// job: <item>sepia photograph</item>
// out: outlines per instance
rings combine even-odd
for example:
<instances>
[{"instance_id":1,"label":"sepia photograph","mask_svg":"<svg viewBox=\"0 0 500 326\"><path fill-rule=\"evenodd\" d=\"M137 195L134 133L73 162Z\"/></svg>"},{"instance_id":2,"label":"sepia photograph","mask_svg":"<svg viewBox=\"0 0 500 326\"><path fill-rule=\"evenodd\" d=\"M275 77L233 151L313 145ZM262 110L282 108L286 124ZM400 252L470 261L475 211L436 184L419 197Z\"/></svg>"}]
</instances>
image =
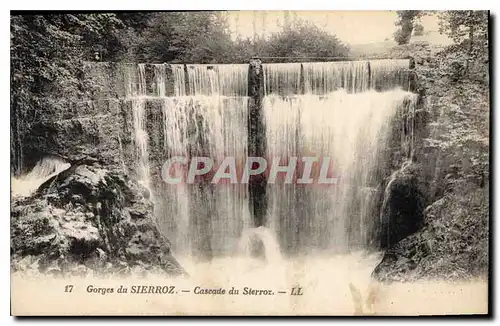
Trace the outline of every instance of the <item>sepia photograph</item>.
<instances>
[{"instance_id":1,"label":"sepia photograph","mask_svg":"<svg viewBox=\"0 0 500 326\"><path fill-rule=\"evenodd\" d=\"M219 11L10 11L10 295L12 316L489 316L491 256L490 186L490 113L491 22L489 10L401 10Z\"/></svg>"}]
</instances>

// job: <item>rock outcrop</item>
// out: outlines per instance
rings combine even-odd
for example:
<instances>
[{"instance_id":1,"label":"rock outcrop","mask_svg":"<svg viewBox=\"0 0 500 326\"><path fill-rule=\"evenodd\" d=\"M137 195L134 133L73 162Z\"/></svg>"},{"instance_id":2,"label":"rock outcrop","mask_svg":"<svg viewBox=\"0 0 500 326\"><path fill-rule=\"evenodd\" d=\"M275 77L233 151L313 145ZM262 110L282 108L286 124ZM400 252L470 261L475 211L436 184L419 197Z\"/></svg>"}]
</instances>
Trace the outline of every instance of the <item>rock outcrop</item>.
<instances>
[{"instance_id":1,"label":"rock outcrop","mask_svg":"<svg viewBox=\"0 0 500 326\"><path fill-rule=\"evenodd\" d=\"M381 218L381 244L382 248L389 248L397 243L404 238L418 231L423 226L423 215L426 202L425 193L427 188L421 177L421 169L419 165L407 162L400 170L394 173L386 188L382 207Z\"/></svg>"},{"instance_id":2,"label":"rock outcrop","mask_svg":"<svg viewBox=\"0 0 500 326\"><path fill-rule=\"evenodd\" d=\"M488 198L487 189L479 189L469 193L465 196L452 193L447 194L427 207L424 213L423 228L416 233L406 237L387 250L382 261L375 269L372 275L376 279L384 282L420 280L425 279L442 279L449 280L468 279L487 276L488 266L488 222L489 212L488 207L483 204L484 198Z\"/></svg>"},{"instance_id":3,"label":"rock outcrop","mask_svg":"<svg viewBox=\"0 0 500 326\"><path fill-rule=\"evenodd\" d=\"M24 271L29 270L40 273L65 274L69 273L126 274L132 272L151 272L167 274L173 276L186 273L171 254L169 241L161 235L155 221L152 202L147 198L147 191L138 183L130 179L120 170L110 171L99 164L88 161L81 161L43 183L34 195L29 197L14 198L11 211L11 251L13 271Z\"/></svg>"}]
</instances>

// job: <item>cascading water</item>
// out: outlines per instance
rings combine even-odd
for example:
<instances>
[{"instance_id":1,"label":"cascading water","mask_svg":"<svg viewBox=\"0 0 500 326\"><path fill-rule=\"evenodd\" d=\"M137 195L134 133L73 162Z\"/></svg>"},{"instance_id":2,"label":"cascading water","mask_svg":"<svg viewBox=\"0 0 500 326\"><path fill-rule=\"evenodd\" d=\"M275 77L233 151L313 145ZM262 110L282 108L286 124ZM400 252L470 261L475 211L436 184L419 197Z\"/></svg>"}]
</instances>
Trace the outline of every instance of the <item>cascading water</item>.
<instances>
[{"instance_id":1,"label":"cascading water","mask_svg":"<svg viewBox=\"0 0 500 326\"><path fill-rule=\"evenodd\" d=\"M384 159L381 154L387 147L391 122L402 105L413 106L417 96L394 86L407 85L402 81L408 67L408 60L378 60L346 62L263 64L264 88L263 111L266 128L267 158L281 158L281 165L295 155L299 160L305 156L318 157L321 162L330 160L330 172L339 178L336 185L304 185L276 183L267 185L268 211L267 225L276 235L279 245L272 244L272 237L266 237L269 246L279 248L288 253L295 253L325 250L343 252L367 248L374 239L373 231L377 223L377 204L380 200L380 171ZM247 157L248 121L248 65L173 65L153 64L153 96L146 94L145 65L129 67L128 97L132 102L135 147L138 155L137 176L142 183L155 193L155 210L165 234L171 239L174 251L181 254L212 257L236 253L243 230L256 228L249 213L249 201L248 184L213 184L204 179L194 184L168 184L151 180L149 137L145 121L146 101L161 101L161 120L162 143L160 162L175 156L189 157L204 156L214 160L214 170L227 157L235 157L237 167L243 166ZM177 175L185 172L185 166L174 165L170 173Z\"/></svg>"},{"instance_id":2,"label":"cascading water","mask_svg":"<svg viewBox=\"0 0 500 326\"><path fill-rule=\"evenodd\" d=\"M294 94L300 94L300 84L301 68L300 64L286 63L277 63L279 64L267 65L263 65L264 83L264 91L266 95L272 93L285 95Z\"/></svg>"},{"instance_id":3,"label":"cascading water","mask_svg":"<svg viewBox=\"0 0 500 326\"><path fill-rule=\"evenodd\" d=\"M161 97L161 98L166 97L166 68L165 64L155 64L154 67L155 86L156 92L156 96Z\"/></svg>"},{"instance_id":4,"label":"cascading water","mask_svg":"<svg viewBox=\"0 0 500 326\"><path fill-rule=\"evenodd\" d=\"M280 246L290 253L308 252L322 250L341 252L367 248L374 239L373 232L377 223L376 202L380 189L379 171L384 163L380 155L388 146L390 124L398 111L405 105L415 106L416 95L399 89L394 89L394 84L399 85L399 80L386 80L385 85L393 84L393 89L383 92L377 92L371 87L390 71L391 64L397 72L403 65L403 61L377 62L303 63L303 87L298 86L301 76L297 76L302 64L264 64L266 92L264 108L268 157L281 157L283 161L290 157L313 156L321 159L330 158L331 173L338 178L337 184L329 185L314 184L310 185L278 184L268 184L267 192L269 200L268 219L269 226L279 235ZM292 87L279 87L284 80L291 80Z\"/></svg>"},{"instance_id":5,"label":"cascading water","mask_svg":"<svg viewBox=\"0 0 500 326\"><path fill-rule=\"evenodd\" d=\"M148 134L145 125L146 87L145 66L143 63L136 66L132 65L128 66L126 72L127 86L127 98L131 100L132 106L134 133L133 137L135 145L137 160L137 172L138 181L151 192L150 170L149 166L148 149Z\"/></svg>"},{"instance_id":6,"label":"cascading water","mask_svg":"<svg viewBox=\"0 0 500 326\"><path fill-rule=\"evenodd\" d=\"M185 77L186 79L185 74L184 65L180 64L173 64L172 66L171 64L173 82L174 86L174 96L176 97L181 96L186 96Z\"/></svg>"},{"instance_id":7,"label":"cascading water","mask_svg":"<svg viewBox=\"0 0 500 326\"><path fill-rule=\"evenodd\" d=\"M185 288L204 287L267 288L273 291L286 291L269 300L246 296L222 296L218 302L222 306L232 307L236 301L243 312L250 306L261 312L312 313L323 314L333 310L343 314L352 314L354 305L349 299L353 288L366 298L372 284L369 276L380 259L378 254L367 254L366 250L374 239L373 230L378 222L381 202L382 169L387 155L391 129L407 131L397 148L410 158L413 149L414 111L417 96L407 91L405 76L408 60L358 62L263 64L264 87L263 110L267 159L279 157L283 166L292 156L330 158L331 173L339 179L334 185L276 183L267 185L267 225L256 225L249 213L249 192L247 184L212 184L203 180L195 184L167 184L160 179L161 163L174 156L192 157L205 156L213 159L215 169L225 157L235 157L237 167L243 166L248 155L249 117L248 65L127 65L125 70L126 84L126 99L132 104L133 138L136 159L134 167L135 177L154 194L155 213L162 231L171 241L174 254L191 277L184 280ZM45 180L65 166L63 161L42 160L30 174ZM208 300L192 309L207 307L212 314L214 296L198 296ZM202 253L213 258L210 262L200 262L190 256ZM304 296L290 296L290 289L303 286ZM184 166L174 165L170 173L176 175L186 172ZM193 298L175 296L172 306ZM254 257L255 250L264 254Z\"/></svg>"},{"instance_id":8,"label":"cascading water","mask_svg":"<svg viewBox=\"0 0 500 326\"><path fill-rule=\"evenodd\" d=\"M310 63L303 63L304 76L305 82L305 92L309 94L323 95L328 94L341 88L345 89L348 93L362 92L367 90L369 81L368 76L369 63L366 61L353 61L351 62L332 62L324 63L320 62Z\"/></svg>"},{"instance_id":9,"label":"cascading water","mask_svg":"<svg viewBox=\"0 0 500 326\"><path fill-rule=\"evenodd\" d=\"M257 256L265 258L267 262L277 264L281 263L282 259L281 251L279 246L272 231L268 228L261 226L257 228L246 228L242 232L239 244L239 253L245 257Z\"/></svg>"},{"instance_id":10,"label":"cascading water","mask_svg":"<svg viewBox=\"0 0 500 326\"><path fill-rule=\"evenodd\" d=\"M11 189L12 196L30 196L34 192L46 181L55 175L69 168L70 164L58 157L48 156L43 158L38 162L36 164L30 172L25 175L18 177L12 177L12 191Z\"/></svg>"},{"instance_id":11,"label":"cascading water","mask_svg":"<svg viewBox=\"0 0 500 326\"><path fill-rule=\"evenodd\" d=\"M409 87L408 69L409 65L409 60L403 59L393 59L391 60L373 60L369 61L370 65L370 72L371 88L380 91L390 90L394 88L394 85L398 85L407 91Z\"/></svg>"},{"instance_id":12,"label":"cascading water","mask_svg":"<svg viewBox=\"0 0 500 326\"><path fill-rule=\"evenodd\" d=\"M247 101L248 65L187 65L187 76L183 65L170 65L173 82L173 96L166 97L162 86L157 87L157 95L162 98L164 149L164 160L174 156L192 157L203 156L213 158L215 167L227 157L235 157L237 165L242 165L246 159ZM212 184L205 182L193 184L161 185L162 198L158 205L157 215L161 219L160 224L165 225L166 233L173 241L174 250L181 254L193 253L198 256L227 255L237 251L237 242L244 227L250 226L250 219L248 209L248 190L244 185L234 184ZM154 65L155 85L165 85L165 65ZM179 175L184 170L182 166L174 165L172 174Z\"/></svg>"}]
</instances>

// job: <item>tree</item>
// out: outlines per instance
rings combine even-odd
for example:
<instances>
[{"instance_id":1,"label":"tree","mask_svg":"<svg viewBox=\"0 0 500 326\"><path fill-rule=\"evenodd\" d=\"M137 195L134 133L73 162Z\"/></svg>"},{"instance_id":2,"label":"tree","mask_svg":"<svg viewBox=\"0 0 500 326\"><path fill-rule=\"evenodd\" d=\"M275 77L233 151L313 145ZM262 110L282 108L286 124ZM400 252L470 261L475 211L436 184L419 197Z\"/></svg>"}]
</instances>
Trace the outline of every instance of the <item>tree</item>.
<instances>
[{"instance_id":1,"label":"tree","mask_svg":"<svg viewBox=\"0 0 500 326\"><path fill-rule=\"evenodd\" d=\"M468 52L472 57L475 48L479 47L483 48L488 45L488 11L476 11L470 10L468 11L446 11L440 14L440 32L449 36L458 45L468 48Z\"/></svg>"},{"instance_id":2,"label":"tree","mask_svg":"<svg viewBox=\"0 0 500 326\"><path fill-rule=\"evenodd\" d=\"M177 12L159 13L153 14L148 25L143 32L143 40L135 47L139 61L152 62L194 62L201 63L226 62L230 61L233 44L226 20L222 13L204 11L206 12Z\"/></svg>"},{"instance_id":3,"label":"tree","mask_svg":"<svg viewBox=\"0 0 500 326\"><path fill-rule=\"evenodd\" d=\"M136 61L149 62L181 62L204 63L245 63L253 56L268 57L342 57L348 55L348 47L343 44L333 35L306 21L296 20L291 21L278 32L267 38L255 35L251 38L239 38L232 40L225 14L218 12L171 12L153 14L148 25L141 35L141 40L135 47Z\"/></svg>"},{"instance_id":4,"label":"tree","mask_svg":"<svg viewBox=\"0 0 500 326\"><path fill-rule=\"evenodd\" d=\"M299 20L295 20L290 26L286 26L279 32L272 35L260 45L261 56L274 57L287 57L291 58L306 57L319 57L323 58L330 57L343 57L347 56L349 52L349 48L340 41L336 36L325 31L319 28L315 25L307 21Z\"/></svg>"},{"instance_id":5,"label":"tree","mask_svg":"<svg viewBox=\"0 0 500 326\"><path fill-rule=\"evenodd\" d=\"M446 11L440 14L440 32L445 34L451 38L454 42L453 46L448 48L448 52L456 58L452 64L458 72L459 77L465 76L487 80L488 78L488 68L487 64L489 60L488 55L488 17L489 13L486 11L476 11L470 10L468 11Z\"/></svg>"},{"instance_id":6,"label":"tree","mask_svg":"<svg viewBox=\"0 0 500 326\"><path fill-rule=\"evenodd\" d=\"M394 33L394 38L396 42L400 45L409 43L414 27L415 22L425 13L419 10L400 10L402 11L397 11L398 19L394 25L401 27Z\"/></svg>"}]
</instances>

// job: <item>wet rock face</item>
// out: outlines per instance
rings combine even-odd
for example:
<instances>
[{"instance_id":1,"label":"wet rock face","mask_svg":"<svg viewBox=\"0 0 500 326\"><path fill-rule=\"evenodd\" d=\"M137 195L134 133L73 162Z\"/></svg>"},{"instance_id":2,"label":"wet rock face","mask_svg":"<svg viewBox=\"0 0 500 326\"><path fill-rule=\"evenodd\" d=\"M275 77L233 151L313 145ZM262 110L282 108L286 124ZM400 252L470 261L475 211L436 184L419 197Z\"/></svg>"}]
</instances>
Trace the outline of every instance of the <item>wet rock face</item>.
<instances>
[{"instance_id":1,"label":"wet rock face","mask_svg":"<svg viewBox=\"0 0 500 326\"><path fill-rule=\"evenodd\" d=\"M36 194L31 197L14 200L11 212L11 246L13 266L14 270L22 269L36 261L36 269L40 272L65 272L77 269L91 270L98 273L125 272L138 268L144 271L161 271L170 275L181 275L184 271L170 253L170 243L160 233L155 223L152 203L143 196L142 186L127 178L122 172L112 172L97 165L84 164L74 166L52 178L40 186Z\"/></svg>"},{"instance_id":2,"label":"wet rock face","mask_svg":"<svg viewBox=\"0 0 500 326\"><path fill-rule=\"evenodd\" d=\"M471 190L471 187L467 187L468 192L465 196L450 193L428 206L424 212L424 226L420 231L403 239L386 251L382 261L373 272L372 277L383 282L413 281L426 279L451 281L469 279L488 278L489 255L488 244L488 230L489 208L483 202L488 195L486 189Z\"/></svg>"},{"instance_id":3,"label":"wet rock face","mask_svg":"<svg viewBox=\"0 0 500 326\"><path fill-rule=\"evenodd\" d=\"M386 190L385 198L382 209L381 242L381 247L385 249L390 247L397 243L402 239L418 231L423 226L423 216L425 205L424 193L425 189L420 178L420 169L418 165L412 164L404 167L394 175Z\"/></svg>"}]
</instances>

